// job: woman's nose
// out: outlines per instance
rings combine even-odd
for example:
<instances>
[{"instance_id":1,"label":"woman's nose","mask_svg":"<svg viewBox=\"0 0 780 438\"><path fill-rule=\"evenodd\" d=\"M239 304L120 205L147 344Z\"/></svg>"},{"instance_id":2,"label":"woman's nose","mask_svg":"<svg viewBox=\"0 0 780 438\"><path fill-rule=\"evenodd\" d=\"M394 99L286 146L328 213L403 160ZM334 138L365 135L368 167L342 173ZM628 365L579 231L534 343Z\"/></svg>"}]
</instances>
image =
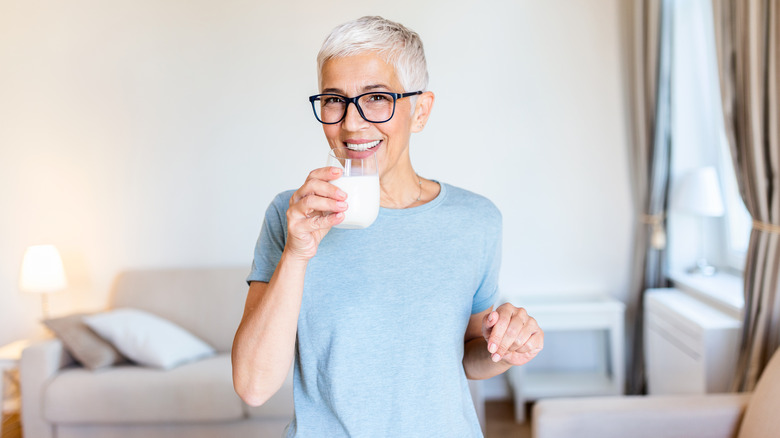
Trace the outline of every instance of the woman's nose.
<instances>
[{"instance_id":1,"label":"woman's nose","mask_svg":"<svg viewBox=\"0 0 780 438\"><path fill-rule=\"evenodd\" d=\"M356 104L354 105L348 105L347 108L345 117L343 121L343 127L350 131L355 131L360 129L364 127L368 122L362 118L359 112Z\"/></svg>"}]
</instances>

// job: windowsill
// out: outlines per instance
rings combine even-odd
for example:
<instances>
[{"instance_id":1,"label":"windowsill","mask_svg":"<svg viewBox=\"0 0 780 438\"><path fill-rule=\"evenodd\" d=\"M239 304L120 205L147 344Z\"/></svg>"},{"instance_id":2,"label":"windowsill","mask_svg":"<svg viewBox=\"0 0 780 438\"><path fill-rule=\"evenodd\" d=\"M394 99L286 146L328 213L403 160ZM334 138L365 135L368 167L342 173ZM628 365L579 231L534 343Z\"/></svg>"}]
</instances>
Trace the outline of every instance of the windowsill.
<instances>
[{"instance_id":1,"label":"windowsill","mask_svg":"<svg viewBox=\"0 0 780 438\"><path fill-rule=\"evenodd\" d=\"M737 318L741 318L744 306L743 277L719 270L715 275L705 276L698 274L691 274L681 270L672 270L669 274L669 278L675 287L700 299L712 305Z\"/></svg>"}]
</instances>

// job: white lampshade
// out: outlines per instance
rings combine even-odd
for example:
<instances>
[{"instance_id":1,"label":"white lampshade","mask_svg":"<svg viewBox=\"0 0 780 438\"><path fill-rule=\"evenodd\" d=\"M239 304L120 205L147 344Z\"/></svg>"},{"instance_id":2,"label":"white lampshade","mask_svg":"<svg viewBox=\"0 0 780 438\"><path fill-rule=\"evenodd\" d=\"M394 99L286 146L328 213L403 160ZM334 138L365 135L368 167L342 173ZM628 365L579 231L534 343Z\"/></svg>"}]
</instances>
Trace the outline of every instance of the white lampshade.
<instances>
[{"instance_id":1,"label":"white lampshade","mask_svg":"<svg viewBox=\"0 0 780 438\"><path fill-rule=\"evenodd\" d=\"M34 293L50 293L62 290L67 286L67 281L65 275L61 258L59 253L56 247L52 245L36 245L28 247L24 255L19 282L19 286L22 291Z\"/></svg>"},{"instance_id":2,"label":"white lampshade","mask_svg":"<svg viewBox=\"0 0 780 438\"><path fill-rule=\"evenodd\" d=\"M717 174L715 168L711 167L705 167L693 171L682 178L675 192L673 200L673 207L675 211L702 216L717 217L724 214L724 206Z\"/></svg>"}]
</instances>

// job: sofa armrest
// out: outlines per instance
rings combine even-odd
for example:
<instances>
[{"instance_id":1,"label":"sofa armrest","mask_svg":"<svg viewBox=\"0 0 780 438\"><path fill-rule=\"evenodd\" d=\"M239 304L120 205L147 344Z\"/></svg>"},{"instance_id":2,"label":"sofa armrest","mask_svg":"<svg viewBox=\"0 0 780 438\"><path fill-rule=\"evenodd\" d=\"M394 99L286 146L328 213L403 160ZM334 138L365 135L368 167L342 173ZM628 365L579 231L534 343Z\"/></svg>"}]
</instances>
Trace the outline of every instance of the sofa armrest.
<instances>
[{"instance_id":1,"label":"sofa armrest","mask_svg":"<svg viewBox=\"0 0 780 438\"><path fill-rule=\"evenodd\" d=\"M532 425L534 438L561 438L576 437L621 438L630 436L636 438L695 437L720 438L732 438L736 436L750 394L712 394L707 395L642 396L572 398L541 400L534 405Z\"/></svg>"},{"instance_id":2,"label":"sofa armrest","mask_svg":"<svg viewBox=\"0 0 780 438\"><path fill-rule=\"evenodd\" d=\"M45 438L51 438L53 434L53 429L43 416L43 404L44 394L48 381L56 375L58 371L75 362L58 339L50 339L29 345L22 353L19 367L22 404L21 408L22 422L25 436Z\"/></svg>"}]
</instances>

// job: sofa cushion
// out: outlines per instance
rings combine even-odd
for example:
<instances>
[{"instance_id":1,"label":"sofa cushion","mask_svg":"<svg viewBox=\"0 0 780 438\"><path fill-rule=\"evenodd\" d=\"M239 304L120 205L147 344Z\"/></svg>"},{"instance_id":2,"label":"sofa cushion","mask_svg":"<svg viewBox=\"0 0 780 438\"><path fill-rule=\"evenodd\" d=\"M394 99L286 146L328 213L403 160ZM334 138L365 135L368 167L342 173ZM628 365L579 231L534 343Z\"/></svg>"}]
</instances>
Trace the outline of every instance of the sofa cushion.
<instances>
[{"instance_id":1,"label":"sofa cushion","mask_svg":"<svg viewBox=\"0 0 780 438\"><path fill-rule=\"evenodd\" d=\"M83 322L83 317L87 315L80 313L42 321L62 342L69 353L82 365L92 370L125 362L126 360L113 345L103 339L92 330Z\"/></svg>"},{"instance_id":2,"label":"sofa cushion","mask_svg":"<svg viewBox=\"0 0 780 438\"><path fill-rule=\"evenodd\" d=\"M743 438L766 438L777 437L780 430L780 415L778 415L778 406L780 406L780 349L773 356L765 368L759 380L747 406L738 437Z\"/></svg>"},{"instance_id":3,"label":"sofa cushion","mask_svg":"<svg viewBox=\"0 0 780 438\"><path fill-rule=\"evenodd\" d=\"M123 355L142 365L166 369L170 369L178 365L215 354L213 348L181 327L169 321L147 312L138 309L126 308L121 308L110 311L84 317L84 323L105 339L112 343Z\"/></svg>"},{"instance_id":4,"label":"sofa cushion","mask_svg":"<svg viewBox=\"0 0 780 438\"><path fill-rule=\"evenodd\" d=\"M231 420L245 417L243 403L233 390L230 355L222 354L217 356L186 364L171 370L163 370L129 365L90 371L83 368L64 369L46 387L43 402L44 417L54 423L158 423Z\"/></svg>"},{"instance_id":5,"label":"sofa cushion","mask_svg":"<svg viewBox=\"0 0 780 438\"><path fill-rule=\"evenodd\" d=\"M130 307L145 310L168 320L184 328L220 352L230 352L235 333L242 316L248 288L246 278L249 272L249 267L230 268L164 269L135 270L123 272L117 278L113 286L110 307Z\"/></svg>"}]
</instances>

